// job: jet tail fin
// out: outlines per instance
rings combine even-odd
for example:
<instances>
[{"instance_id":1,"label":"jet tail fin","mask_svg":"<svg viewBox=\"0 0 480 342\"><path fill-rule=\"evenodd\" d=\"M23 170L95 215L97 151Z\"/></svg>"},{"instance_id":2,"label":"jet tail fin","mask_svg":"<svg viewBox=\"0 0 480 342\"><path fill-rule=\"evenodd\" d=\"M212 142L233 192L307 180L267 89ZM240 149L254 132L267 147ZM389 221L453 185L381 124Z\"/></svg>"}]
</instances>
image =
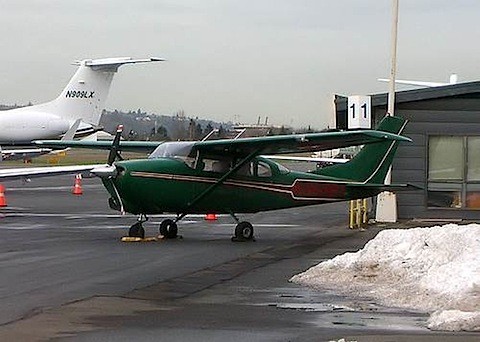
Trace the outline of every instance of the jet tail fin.
<instances>
[{"instance_id":1,"label":"jet tail fin","mask_svg":"<svg viewBox=\"0 0 480 342\"><path fill-rule=\"evenodd\" d=\"M34 106L29 108L31 111L35 106L35 110L55 114L65 119L72 121L81 118L84 123L95 126L99 125L100 118L110 87L115 72L117 72L119 67L125 64L131 64L164 61L160 58L147 58L135 59L127 57L115 58L91 59L73 62L74 65L78 65L78 69L67 85L56 99L52 101Z\"/></svg>"},{"instance_id":2,"label":"jet tail fin","mask_svg":"<svg viewBox=\"0 0 480 342\"><path fill-rule=\"evenodd\" d=\"M364 183L383 184L397 148L400 142L396 140L388 140L388 141L365 145L352 160L344 164L335 165L323 168L314 173L331 177L344 179L355 182ZM386 116L380 123L376 130L397 134L401 134L405 127L408 121L400 117Z\"/></svg>"}]
</instances>

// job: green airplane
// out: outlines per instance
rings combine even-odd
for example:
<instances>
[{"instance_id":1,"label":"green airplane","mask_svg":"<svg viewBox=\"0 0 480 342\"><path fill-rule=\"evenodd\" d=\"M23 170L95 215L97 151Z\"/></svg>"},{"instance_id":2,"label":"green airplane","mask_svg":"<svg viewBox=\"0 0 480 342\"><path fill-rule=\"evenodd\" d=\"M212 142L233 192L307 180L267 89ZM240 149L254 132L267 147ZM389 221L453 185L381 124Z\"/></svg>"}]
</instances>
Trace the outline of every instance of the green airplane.
<instances>
[{"instance_id":1,"label":"green airplane","mask_svg":"<svg viewBox=\"0 0 480 342\"><path fill-rule=\"evenodd\" d=\"M109 204L112 209L138 215L138 221L129 228L129 237L144 237L145 233L142 223L151 215L171 212L176 216L162 221L159 228L160 234L168 238L176 238L178 233L177 223L188 214L202 213L229 214L237 223L232 240L248 241L253 239L254 231L252 224L238 219L236 214L251 213L371 197L385 190L393 191L408 188L407 184L385 185L384 181L399 143L410 139L399 135L407 124L403 118L386 116L375 130L361 130L261 137L230 140L167 142L132 142L119 140L123 130L119 128L113 142L55 141L36 141L35 145L54 148L63 147L100 148L110 150L107 165L99 165L34 168L27 171L15 170L1 170L0 178L16 178L88 171L100 177L110 195ZM282 154L328 150L353 145L365 145L351 161L309 172L292 171L262 155ZM115 161L121 158L120 151L151 151L148 159Z\"/></svg>"}]
</instances>

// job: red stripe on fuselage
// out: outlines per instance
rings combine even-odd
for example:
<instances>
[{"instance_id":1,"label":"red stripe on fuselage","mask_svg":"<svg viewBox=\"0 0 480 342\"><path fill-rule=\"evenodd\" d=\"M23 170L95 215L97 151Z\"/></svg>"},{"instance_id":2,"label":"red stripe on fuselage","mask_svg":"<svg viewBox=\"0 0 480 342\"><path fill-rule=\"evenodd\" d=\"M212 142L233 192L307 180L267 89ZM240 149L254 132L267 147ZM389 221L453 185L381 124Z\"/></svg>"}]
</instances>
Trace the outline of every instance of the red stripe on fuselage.
<instances>
[{"instance_id":1,"label":"red stripe on fuselage","mask_svg":"<svg viewBox=\"0 0 480 342\"><path fill-rule=\"evenodd\" d=\"M292 193L295 198L344 198L346 191L346 186L342 184L322 183L313 181L303 180L297 180L294 184L292 188Z\"/></svg>"}]
</instances>

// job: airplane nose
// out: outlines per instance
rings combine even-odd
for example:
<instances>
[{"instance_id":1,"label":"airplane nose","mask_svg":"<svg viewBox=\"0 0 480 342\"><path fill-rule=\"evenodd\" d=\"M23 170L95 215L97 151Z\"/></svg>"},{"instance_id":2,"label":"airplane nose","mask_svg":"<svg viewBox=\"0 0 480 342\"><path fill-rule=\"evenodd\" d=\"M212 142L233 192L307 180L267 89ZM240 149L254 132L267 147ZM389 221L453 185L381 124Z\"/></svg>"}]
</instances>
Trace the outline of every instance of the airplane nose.
<instances>
[{"instance_id":1,"label":"airplane nose","mask_svg":"<svg viewBox=\"0 0 480 342\"><path fill-rule=\"evenodd\" d=\"M116 166L116 178L119 178L124 176L126 172L126 171L125 167L117 165Z\"/></svg>"},{"instance_id":2,"label":"airplane nose","mask_svg":"<svg viewBox=\"0 0 480 342\"><path fill-rule=\"evenodd\" d=\"M117 165L113 164L115 165L103 165L95 168L91 170L91 173L101 178L119 178L125 175L126 171L125 167Z\"/></svg>"}]
</instances>

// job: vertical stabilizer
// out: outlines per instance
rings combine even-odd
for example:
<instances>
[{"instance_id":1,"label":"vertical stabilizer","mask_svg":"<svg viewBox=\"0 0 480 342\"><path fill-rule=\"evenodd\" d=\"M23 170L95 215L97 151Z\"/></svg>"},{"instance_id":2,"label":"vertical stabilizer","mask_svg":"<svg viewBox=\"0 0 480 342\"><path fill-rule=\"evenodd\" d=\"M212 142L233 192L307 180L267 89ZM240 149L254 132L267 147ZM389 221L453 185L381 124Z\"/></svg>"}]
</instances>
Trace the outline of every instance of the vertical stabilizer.
<instances>
[{"instance_id":1,"label":"vertical stabilizer","mask_svg":"<svg viewBox=\"0 0 480 342\"><path fill-rule=\"evenodd\" d=\"M34 109L56 115L73 122L78 119L82 119L82 122L95 126L99 124L100 117L107 97L114 74L121 65L128 64L161 61L163 60L158 58L134 59L127 57L121 58L110 58L78 61L73 64L80 66L65 88L55 100L47 103L36 105Z\"/></svg>"},{"instance_id":2,"label":"vertical stabilizer","mask_svg":"<svg viewBox=\"0 0 480 342\"><path fill-rule=\"evenodd\" d=\"M317 174L350 180L356 182L364 183L383 184L399 143L397 140L381 142L365 145L352 160L344 164L335 165L323 168L315 172ZM405 119L393 116L386 116L380 123L376 130L397 134L401 134L407 123Z\"/></svg>"}]
</instances>

